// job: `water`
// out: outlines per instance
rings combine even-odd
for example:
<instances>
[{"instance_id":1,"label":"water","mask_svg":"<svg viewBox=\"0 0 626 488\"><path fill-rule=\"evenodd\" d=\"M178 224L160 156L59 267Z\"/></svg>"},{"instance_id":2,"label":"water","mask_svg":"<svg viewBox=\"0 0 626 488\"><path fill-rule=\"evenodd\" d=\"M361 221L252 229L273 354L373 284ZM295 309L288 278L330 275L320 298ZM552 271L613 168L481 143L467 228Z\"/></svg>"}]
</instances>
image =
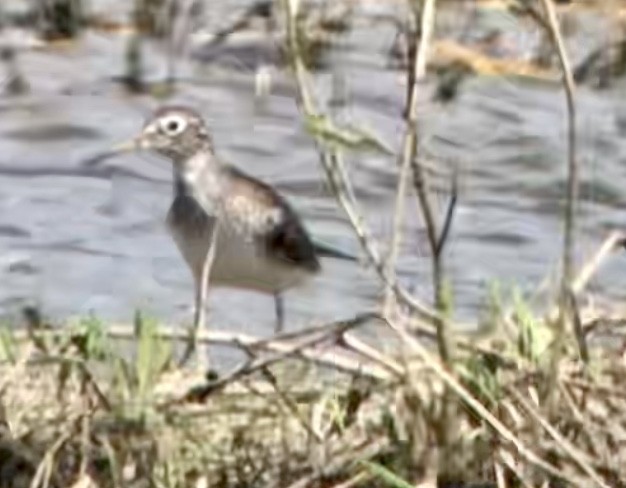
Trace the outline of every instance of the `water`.
<instances>
[{"instance_id":1,"label":"water","mask_svg":"<svg viewBox=\"0 0 626 488\"><path fill-rule=\"evenodd\" d=\"M131 96L111 79L124 73L125 38L121 34L89 31L76 43L23 52L18 61L31 87L29 95L0 98L0 313L14 315L23 303L39 303L47 314L60 319L92 312L105 319L127 321L138 307L168 322L189 321L193 294L191 276L167 233L163 220L171 199L171 173L168 164L149 156L128 155L111 160L96 171L81 164L91 156L134 135L158 101L147 96ZM420 105L423 151L460 168L460 199L446 259L458 318L472 320L479 316L491 283L514 284L526 291L535 290L545 277L557 270L562 238L561 214L565 184L565 134L563 97L557 84L480 76L465 83L458 99L444 107L431 101L432 85L424 86ZM251 174L275 185L294 205L315 237L349 251L359 252L357 242L346 219L326 187L314 146L304 129L289 77L277 72L271 94L261 103L255 98L253 75L244 69L215 69L187 58L177 62L177 74L185 79L172 101L192 105L205 115L220 155ZM578 93L582 182L580 256L590 254L612 228L624 226L623 189L626 184L625 105L621 88L598 92L582 87ZM389 25L359 23L327 58L327 66L313 76L321 99L328 100L331 86L339 79L349 103L337 116L372 130L392 148L399 148L403 127L401 121L405 89L402 74L388 69L387 55L395 33ZM324 272L310 284L287 294L287 319L292 327L349 316L376 305L383 292L372 270L349 262L324 260ZM349 154L349 168L363 212L376 237L385 243L390 239L397 170L394 159L377 153ZM274 322L272 298L239 291L217 290L210 295L215 324L222 328L269 334ZM415 201L409 200L405 243L399 264L402 280L424 299L430 298L428 249ZM626 256L615 255L593 284L593 290L617 300L624 297L620 280L626 269ZM156 42L146 45L146 69L150 78L161 78L168 68L164 51ZM434 201L443 209L447 198L442 190ZM594 44L585 30L585 46Z\"/></svg>"}]
</instances>

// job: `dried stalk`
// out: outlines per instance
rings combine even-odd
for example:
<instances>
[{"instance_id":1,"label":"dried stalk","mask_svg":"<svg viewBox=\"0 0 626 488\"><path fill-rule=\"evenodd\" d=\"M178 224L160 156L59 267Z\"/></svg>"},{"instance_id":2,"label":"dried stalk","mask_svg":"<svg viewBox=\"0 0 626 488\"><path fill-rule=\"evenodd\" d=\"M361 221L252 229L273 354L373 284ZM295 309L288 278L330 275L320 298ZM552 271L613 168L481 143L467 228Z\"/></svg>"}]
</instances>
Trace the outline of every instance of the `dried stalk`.
<instances>
[{"instance_id":1,"label":"dried stalk","mask_svg":"<svg viewBox=\"0 0 626 488\"><path fill-rule=\"evenodd\" d=\"M382 353L378 350L362 341L352 334L344 333L341 338L341 344L346 348L374 362L379 364L387 369L392 373L400 377L404 375L405 371L403 367L396 361L392 358Z\"/></svg>"},{"instance_id":2,"label":"dried stalk","mask_svg":"<svg viewBox=\"0 0 626 488\"><path fill-rule=\"evenodd\" d=\"M295 346L287 340L280 340L280 336L271 340L263 339L246 334L227 331L213 330L199 331L197 339L198 343L228 345L239 348L263 349L279 353L285 353L290 356L302 357L314 363L332 367L338 370L350 373L360 372L365 375L381 380L387 380L391 378L388 369L369 363L364 363L336 350L322 351L311 348ZM134 339L134 332L131 326L113 326L107 326L107 332L110 337L120 339ZM173 327L171 328L160 328L158 336L165 338L183 340L188 338L186 331ZM363 322L360 315L352 320L340 322L327 327L339 327L343 324L348 323L358 325ZM327 332L326 340L330 337Z\"/></svg>"},{"instance_id":3,"label":"dried stalk","mask_svg":"<svg viewBox=\"0 0 626 488\"><path fill-rule=\"evenodd\" d=\"M344 174L341 152L335 148L320 148L320 160L334 194L346 214L367 257L381 279L386 288L393 290L399 300L414 312L429 321L434 322L439 319L440 315L411 295L407 290L400 286L395 278L388 275L386 267L378 252L379 247L366 227L364 220L356 209L356 204L351 197L351 186ZM301 56L296 24L298 0L284 0L288 30L288 40L292 64L296 79L300 105L306 117L317 117L319 113L307 87L307 73Z\"/></svg>"},{"instance_id":4,"label":"dried stalk","mask_svg":"<svg viewBox=\"0 0 626 488\"><path fill-rule=\"evenodd\" d=\"M515 448L515 452L528 463L555 477L577 486L578 481L560 470L545 460L526 446L523 441L510 430L464 387L452 373L425 349L425 347L407 333L404 327L390 320L386 320L389 326L411 349L418 357L422 359L445 384L456 395L480 418L493 428L500 438Z\"/></svg>"},{"instance_id":5,"label":"dried stalk","mask_svg":"<svg viewBox=\"0 0 626 488\"><path fill-rule=\"evenodd\" d=\"M395 268L402 242L403 226L405 218L405 203L408 184L409 170L417 159L418 142L417 138L418 84L424 79L426 72L428 50L433 31L435 11L435 0L426 0L422 10L419 48L417 48L417 35L410 42L411 60L407 74L407 87L408 91L407 104L405 109L407 126L404 136L402 147L402 152L399 156L399 162L400 172L397 185L393 231L390 252L387 262L387 274L391 281L396 281ZM391 302L394 295L392 288L387 288L384 310L386 314L390 312ZM423 210L429 234L430 235L431 226L434 222L429 218L433 215L429 207Z\"/></svg>"},{"instance_id":6,"label":"dried stalk","mask_svg":"<svg viewBox=\"0 0 626 488\"><path fill-rule=\"evenodd\" d=\"M435 306L440 316L435 322L436 327L438 351L443 363L450 364L454 357L453 344L449 336L449 325L445 317L446 307L444 292L443 252L445 241L448 237L456 201L456 190L447 213L440 233L432 204L427 177L427 173L418 161L418 153L419 145L417 129L417 119L418 87L426 75L427 55L434 28L436 8L436 0L422 0L419 19L420 29L410 44L413 55L407 75L407 82L409 90L406 115L407 119L407 129L403 145L401 178L407 178L409 164L412 170L413 183L426 229L431 256L432 276ZM459 473L454 459L458 457L454 453L455 437L458 433L458 410L455 398L449 388L443 400L443 407L437 424L438 443L441 451L439 455L439 475L454 479ZM406 183L400 180L398 191L398 208L402 212L400 216L396 215L395 219L404 218L404 193L399 193L406 190ZM399 229L393 229L397 232L395 240L399 241Z\"/></svg>"},{"instance_id":7,"label":"dried stalk","mask_svg":"<svg viewBox=\"0 0 626 488\"><path fill-rule=\"evenodd\" d=\"M571 300L572 295L575 297L584 291L591 280L598 272L610 255L620 247L624 246L626 237L622 231L612 231L606 238L589 259L587 259L572 282L568 300ZM547 321L551 322L555 322L559 320L560 307L558 305L551 308L547 315ZM583 328L583 335L587 336L593 328L593 324L589 324L591 320L586 318L587 326ZM508 310L504 315L504 321L511 321L513 316L514 310ZM584 355L582 348L588 348L586 344L583 345L579 340L579 348L581 348L581 359ZM429 333L426 329L423 330L418 327L419 333Z\"/></svg>"},{"instance_id":8,"label":"dried stalk","mask_svg":"<svg viewBox=\"0 0 626 488\"><path fill-rule=\"evenodd\" d=\"M552 437L563 452L575 463L599 486L603 488L610 488L603 481L599 474L593 468L585 458L583 453L581 452L566 439L545 419L529 401L514 388L509 388L509 392L513 397L542 428Z\"/></svg>"},{"instance_id":9,"label":"dried stalk","mask_svg":"<svg viewBox=\"0 0 626 488\"><path fill-rule=\"evenodd\" d=\"M435 297L435 306L439 313L443 314L445 306L445 300L443 294L442 246L439 241L440 236L430 198L426 172L418 162L417 111L418 84L425 76L428 49L433 30L435 15L435 0L424 0L422 5L419 30L421 37L418 47L412 47L415 53L407 79L412 85L408 102L409 108L407 115L407 134L405 138L403 152L403 161L411 165L413 176L413 185L416 191L425 225L432 258L433 285ZM450 361L452 357L451 343L448 337L448 328L444 317L440 317L435 323L437 328L437 339L439 352L444 362ZM417 44L417 38L411 42ZM447 237L447 232L441 236Z\"/></svg>"},{"instance_id":10,"label":"dried stalk","mask_svg":"<svg viewBox=\"0 0 626 488\"><path fill-rule=\"evenodd\" d=\"M407 98L405 110L407 117L407 128L405 132L402 147L402 152L399 156L400 173L398 177L394 217L393 232L390 251L387 263L387 273L391 280L396 280L395 268L400 248L401 248L403 231L402 227L405 219L405 202L408 183L409 171L411 167L411 161L416 158L417 146L416 140L417 136L416 131L418 93L417 82L423 78L425 74L427 48L430 36L423 35L419 50L416 46L417 40L413 40L409 43L412 54L407 74L407 89L409 94ZM385 314L390 313L391 301L394 296L393 290L387 289L385 300ZM427 2L432 5L432 1Z\"/></svg>"},{"instance_id":11,"label":"dried stalk","mask_svg":"<svg viewBox=\"0 0 626 488\"><path fill-rule=\"evenodd\" d=\"M571 288L572 293L579 294L585 287L609 255L619 247L624 245L624 241L626 237L621 231L612 231L609 235L603 242L594 255L585 263L572 283Z\"/></svg>"},{"instance_id":12,"label":"dried stalk","mask_svg":"<svg viewBox=\"0 0 626 488\"><path fill-rule=\"evenodd\" d=\"M244 350L251 349L277 353L285 357L296 357L305 359L313 363L329 367L352 374L357 373L379 380L390 380L397 374L398 366L393 359L380 354L376 355L361 347L353 340L348 340L346 346L363 357L365 362L343 352L338 347L328 351L314 349L314 345L337 337L338 331L346 332L368 321L380 318L376 313L362 313L351 319L312 327L298 331L285 333L268 339L231 331L213 330L198 331L197 344L229 346ZM77 361L72 358L49 356L43 360L39 358L32 359L33 341L29 339L19 361L0 382L0 392L21 373L28 365L50 362L63 362L74 361L81 371L88 373L81 361ZM106 333L109 338L120 340L136 340L136 332L133 325L115 324L107 324ZM188 332L178 326L161 326L156 334L160 338L169 340L184 341L189 340ZM11 333L13 339L19 343L30 338L26 330L16 330ZM94 382L95 395L102 401L102 406L106 409L110 408L104 396ZM58 331L42 331L37 333L40 336L59 334ZM313 341L313 346L307 343Z\"/></svg>"},{"instance_id":13,"label":"dried stalk","mask_svg":"<svg viewBox=\"0 0 626 488\"><path fill-rule=\"evenodd\" d=\"M570 62L566 52L563 38L559 26L555 7L552 0L541 0L543 6L547 15L547 23L550 29L551 38L557 53L563 76L563 85L567 107L567 131L568 151L567 155L568 167L567 201L565 213L565 223L563 247L563 263L562 290L564 294L571 284L573 278L575 245L576 221L575 207L578 199L579 186L578 177L579 169L576 154L576 109L574 97L575 83Z\"/></svg>"},{"instance_id":14,"label":"dried stalk","mask_svg":"<svg viewBox=\"0 0 626 488\"><path fill-rule=\"evenodd\" d=\"M432 310L412 295L394 279L388 276L384 263L377 251L378 247L365 225L365 221L356 209L356 205L350 200L349 182L344 178L342 172L338 170L343 166L341 154L335 150L321 153L321 160L332 191L345 213L371 264L374 268L386 289L392 289L399 301L406 305L415 313L432 323L442 320L440 314Z\"/></svg>"},{"instance_id":15,"label":"dried stalk","mask_svg":"<svg viewBox=\"0 0 626 488\"><path fill-rule=\"evenodd\" d=\"M557 407L556 402L558 367L566 337L568 326L573 320L573 313L571 305L576 301L571 299L572 293L571 289L574 271L574 267L576 224L576 207L579 189L579 170L576 155L576 110L574 98L575 83L570 63L566 51L557 16L555 7L552 0L540 0L546 16L546 27L554 48L557 53L563 77L562 81L565 95L567 109L567 151L568 173L562 258L562 270L559 303L560 311L559 318L555 323L556 327L554 343L552 347L551 367L549 379L545 393L551 407L554 411ZM585 338L580 334L578 340L579 345L584 343ZM580 351L581 356L585 356L585 351Z\"/></svg>"},{"instance_id":16,"label":"dried stalk","mask_svg":"<svg viewBox=\"0 0 626 488\"><path fill-rule=\"evenodd\" d=\"M258 344L238 342L238 346L246 352L248 359L230 372L207 384L193 389L185 395L184 400L205 401L209 395L231 383L257 371L266 371L269 366L290 357L298 356L306 350L312 349L326 342L338 342L347 331L361 325L369 319L369 315L360 315L351 320L337 323L333 328L327 329L323 334L312 334L309 338L276 350L272 355L261 357L254 352L258 349ZM267 341L268 344L276 341Z\"/></svg>"},{"instance_id":17,"label":"dried stalk","mask_svg":"<svg viewBox=\"0 0 626 488\"><path fill-rule=\"evenodd\" d=\"M564 220L564 230L562 264L561 297L561 307L566 311L568 301L567 297L572 283L575 263L574 262L575 251L576 217L575 208L578 200L579 184L579 169L576 154L576 108L574 99L575 83L569 59L566 52L563 38L560 29L555 7L552 0L540 0L547 18L545 24L558 57L563 77L562 81L564 90L567 109L567 157L568 165L567 196ZM559 326L564 329L564 323Z\"/></svg>"}]
</instances>

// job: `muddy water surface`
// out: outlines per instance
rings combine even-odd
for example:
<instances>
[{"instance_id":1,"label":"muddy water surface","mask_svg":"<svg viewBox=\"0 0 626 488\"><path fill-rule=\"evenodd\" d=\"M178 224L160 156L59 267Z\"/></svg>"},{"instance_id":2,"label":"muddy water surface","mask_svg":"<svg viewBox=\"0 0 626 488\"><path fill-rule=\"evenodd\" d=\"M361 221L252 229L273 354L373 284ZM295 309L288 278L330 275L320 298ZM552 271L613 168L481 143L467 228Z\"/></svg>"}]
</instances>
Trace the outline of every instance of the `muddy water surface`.
<instances>
[{"instance_id":1,"label":"muddy water surface","mask_svg":"<svg viewBox=\"0 0 626 488\"><path fill-rule=\"evenodd\" d=\"M171 173L168 164L148 156L123 156L94 169L83 166L85 159L136 133L149 111L160 103L151 97L128 94L111 78L123 74L126 39L122 34L88 31L76 43L23 52L17 60L31 88L27 95L0 98L0 312L10 317L24 303L37 303L56 318L93 312L104 318L127 321L137 307L170 322L190 319L192 280L165 228L163 220L171 199ZM467 81L455 102L443 107L431 101L431 85L424 86L421 107L424 151L462 168L460 201L448 252L448 269L459 317L474 318L486 300L488 284L496 282L532 291L557 266L561 239L560 211L564 189L564 103L557 84L484 77ZM200 63L187 56L176 63L177 75L184 79L171 101L190 104L205 114L220 154L248 172L275 185L301 213L306 224L319 239L355 253L358 247L344 216L325 187L313 145L302 124L288 77L277 70L270 95L261 102L255 98L253 74L240 63L239 70ZM589 254L611 228L625 226L626 176L626 106L620 86L599 93L583 86L579 91L580 158L584 165L580 252ZM324 69L314 75L322 99L327 99L336 79L350 102L337 116L375 132L393 148L400 147L404 84L399 73L388 69L387 53L395 35L392 26L363 22L340 40ZM324 273L305 287L288 293L287 315L294 328L315 320L349 316L376 303L381 291L371 271L349 262L325 260ZM393 158L372 152L349 155L350 170L364 213L378 238L389 240L397 170ZM211 295L215 320L239 330L271 331L274 305L269 298L245 292L218 290ZM401 278L425 298L430 296L427 246L415 204L410 200L408 225L400 266ZM626 256L612 258L593 287L613 297L622 297ZM147 77L162 78L168 66L165 50L156 43L145 45ZM208 27L243 3L224 2L219 14L208 15ZM447 198L443 192L436 201L443 206ZM254 65L262 57L250 53Z\"/></svg>"}]
</instances>

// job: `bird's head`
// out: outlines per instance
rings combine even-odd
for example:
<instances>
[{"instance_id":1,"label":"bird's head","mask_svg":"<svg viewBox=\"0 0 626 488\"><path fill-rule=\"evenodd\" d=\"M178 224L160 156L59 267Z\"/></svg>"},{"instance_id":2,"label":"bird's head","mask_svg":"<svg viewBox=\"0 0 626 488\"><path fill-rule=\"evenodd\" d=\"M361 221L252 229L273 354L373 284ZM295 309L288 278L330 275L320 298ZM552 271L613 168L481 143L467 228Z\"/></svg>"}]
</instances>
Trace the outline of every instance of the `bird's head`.
<instances>
[{"instance_id":1,"label":"bird's head","mask_svg":"<svg viewBox=\"0 0 626 488\"><path fill-rule=\"evenodd\" d=\"M117 147L119 151L138 150L149 150L170 159L175 163L181 163L204 150L211 150L211 139L205 124L201 116L193 110L183 107L172 106L158 109L145 124L140 134L131 141Z\"/></svg>"}]
</instances>

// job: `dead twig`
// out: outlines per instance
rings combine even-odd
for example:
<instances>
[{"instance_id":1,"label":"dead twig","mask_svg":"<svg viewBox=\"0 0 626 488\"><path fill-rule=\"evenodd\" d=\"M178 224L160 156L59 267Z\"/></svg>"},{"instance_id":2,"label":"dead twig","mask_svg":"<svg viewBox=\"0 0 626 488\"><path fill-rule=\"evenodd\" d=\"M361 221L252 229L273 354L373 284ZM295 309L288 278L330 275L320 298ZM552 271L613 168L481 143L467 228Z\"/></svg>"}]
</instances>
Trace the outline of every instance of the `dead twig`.
<instances>
[{"instance_id":1,"label":"dead twig","mask_svg":"<svg viewBox=\"0 0 626 488\"><path fill-rule=\"evenodd\" d=\"M574 97L575 83L569 59L566 52L563 38L560 29L555 7L552 0L540 0L546 15L547 29L558 57L562 73L562 79L567 109L567 186L566 205L564 219L564 230L562 260L561 293L560 301L561 319L557 321L557 331L554 350L556 356L553 361L557 361L566 333L566 321L569 321L571 314L568 305L571 301L567 298L570 293L574 272L574 267L576 224L576 206L578 201L579 183L579 170L576 149L576 107Z\"/></svg>"},{"instance_id":2,"label":"dead twig","mask_svg":"<svg viewBox=\"0 0 626 488\"><path fill-rule=\"evenodd\" d=\"M568 456L595 482L597 486L604 488L611 488L603 480L601 476L595 471L583 454L558 432L537 410L529 401L514 388L508 388L507 391L523 408L554 440L563 452Z\"/></svg>"},{"instance_id":3,"label":"dead twig","mask_svg":"<svg viewBox=\"0 0 626 488\"><path fill-rule=\"evenodd\" d=\"M327 150L320 148L320 160L327 177L333 193L346 214L353 229L368 259L383 282L386 289L392 289L399 299L414 312L432 322L439 318L439 314L422 303L397 283L394 277L389 276L385 265L378 252L379 247L375 244L370 232L365 226L365 222L356 209L355 203L351 197L354 193L345 175L341 153L336 147ZM298 2L294 0L284 0L288 33L288 43L291 60L296 79L300 106L307 119L319 117L319 112L316 108L313 97L309 94L306 69L303 62L297 29Z\"/></svg>"},{"instance_id":4,"label":"dead twig","mask_svg":"<svg viewBox=\"0 0 626 488\"><path fill-rule=\"evenodd\" d=\"M310 335L322 335L330 333L348 321L357 325L368 320L375 320L381 317L375 313L363 313L352 319L313 327L308 329L278 335L270 339L256 337L248 334L229 331L215 330L200 331L197 338L198 344L211 344L229 346L240 349L247 347L282 353L303 358L314 363L330 367L350 373L358 372L367 376L381 380L386 380L390 378L389 370L380 366L359 361L335 349L328 351L322 351L309 348L296 347L291 343L298 338L305 338ZM136 340L136 335L133 325L111 324L106 327L106 334L112 339L129 340ZM156 336L163 339L184 341L189 339L188 333L179 327L173 326L161 326ZM26 335L24 331L11 331L17 341L25 339ZM55 334L59 331L45 331L40 334ZM25 367L28 362L28 356L26 353L23 362ZM0 384L0 392L4 381L8 382L10 378L4 378ZM32 348L32 342L28 341L28 345Z\"/></svg>"},{"instance_id":5,"label":"dead twig","mask_svg":"<svg viewBox=\"0 0 626 488\"><path fill-rule=\"evenodd\" d=\"M398 376L403 376L405 373L405 369L396 361L393 358L382 353L375 348L370 346L353 335L351 334L345 333L340 337L341 345L374 362L379 364Z\"/></svg>"},{"instance_id":6,"label":"dead twig","mask_svg":"<svg viewBox=\"0 0 626 488\"><path fill-rule=\"evenodd\" d=\"M267 370L268 366L287 358L301 354L304 350L318 346L325 342L337 342L342 335L348 330L363 324L370 316L366 315L357 317L349 321L338 322L334 328L323 334L318 334L294 344L280 350L266 357L259 357L252 352L258 349L259 344L238 342L239 347L248 353L248 360L236 367L229 373L216 380L209 382L205 385L194 387L181 398L167 403L169 404L189 401L202 402L210 395L227 385L257 371Z\"/></svg>"},{"instance_id":7,"label":"dead twig","mask_svg":"<svg viewBox=\"0 0 626 488\"><path fill-rule=\"evenodd\" d=\"M418 86L425 76L428 50L434 27L435 13L435 0L425 0L422 5L419 19L420 29L419 47L414 46L418 41L416 35L410 40L414 45L411 49L415 54L410 65L410 69L407 75L407 80L410 86L410 94L408 102L407 127L403 150L403 161L411 165L413 177L413 185L418 197L421 213L425 224L432 260L432 275L436 309L441 316L435 321L439 352L445 363L452 359L451 343L448 337L448 325L443 315L445 311L445 302L443 288L443 270L442 255L439 251L443 249L443 245L438 241L441 235L447 236L447 231L444 235L438 231L429 191L427 176L422 167L418 162L417 109Z\"/></svg>"},{"instance_id":8,"label":"dead twig","mask_svg":"<svg viewBox=\"0 0 626 488\"><path fill-rule=\"evenodd\" d=\"M609 255L619 247L623 246L626 237L622 231L612 231L606 238L593 256L583 265L578 274L572 282L571 291L576 295L582 292L591 279L598 271Z\"/></svg>"},{"instance_id":9,"label":"dead twig","mask_svg":"<svg viewBox=\"0 0 626 488\"><path fill-rule=\"evenodd\" d=\"M417 46L417 35L410 37L410 50L412 54L407 75L407 86L408 94L405 108L407 127L403 138L402 151L399 156L398 165L400 169L397 186L392 239L389 257L387 261L387 274L391 281L395 281L395 267L402 240L402 233L405 217L405 204L409 173L412 163L417 157L417 134L416 130L418 94L418 83L422 81L426 72L426 68L428 47L432 31L432 23L434 15L434 0L429 0L425 2L423 19L426 24L426 31L421 30L422 34L419 50ZM388 287L386 291L385 304L385 314L390 313L391 300L394 295L392 288Z\"/></svg>"}]
</instances>

